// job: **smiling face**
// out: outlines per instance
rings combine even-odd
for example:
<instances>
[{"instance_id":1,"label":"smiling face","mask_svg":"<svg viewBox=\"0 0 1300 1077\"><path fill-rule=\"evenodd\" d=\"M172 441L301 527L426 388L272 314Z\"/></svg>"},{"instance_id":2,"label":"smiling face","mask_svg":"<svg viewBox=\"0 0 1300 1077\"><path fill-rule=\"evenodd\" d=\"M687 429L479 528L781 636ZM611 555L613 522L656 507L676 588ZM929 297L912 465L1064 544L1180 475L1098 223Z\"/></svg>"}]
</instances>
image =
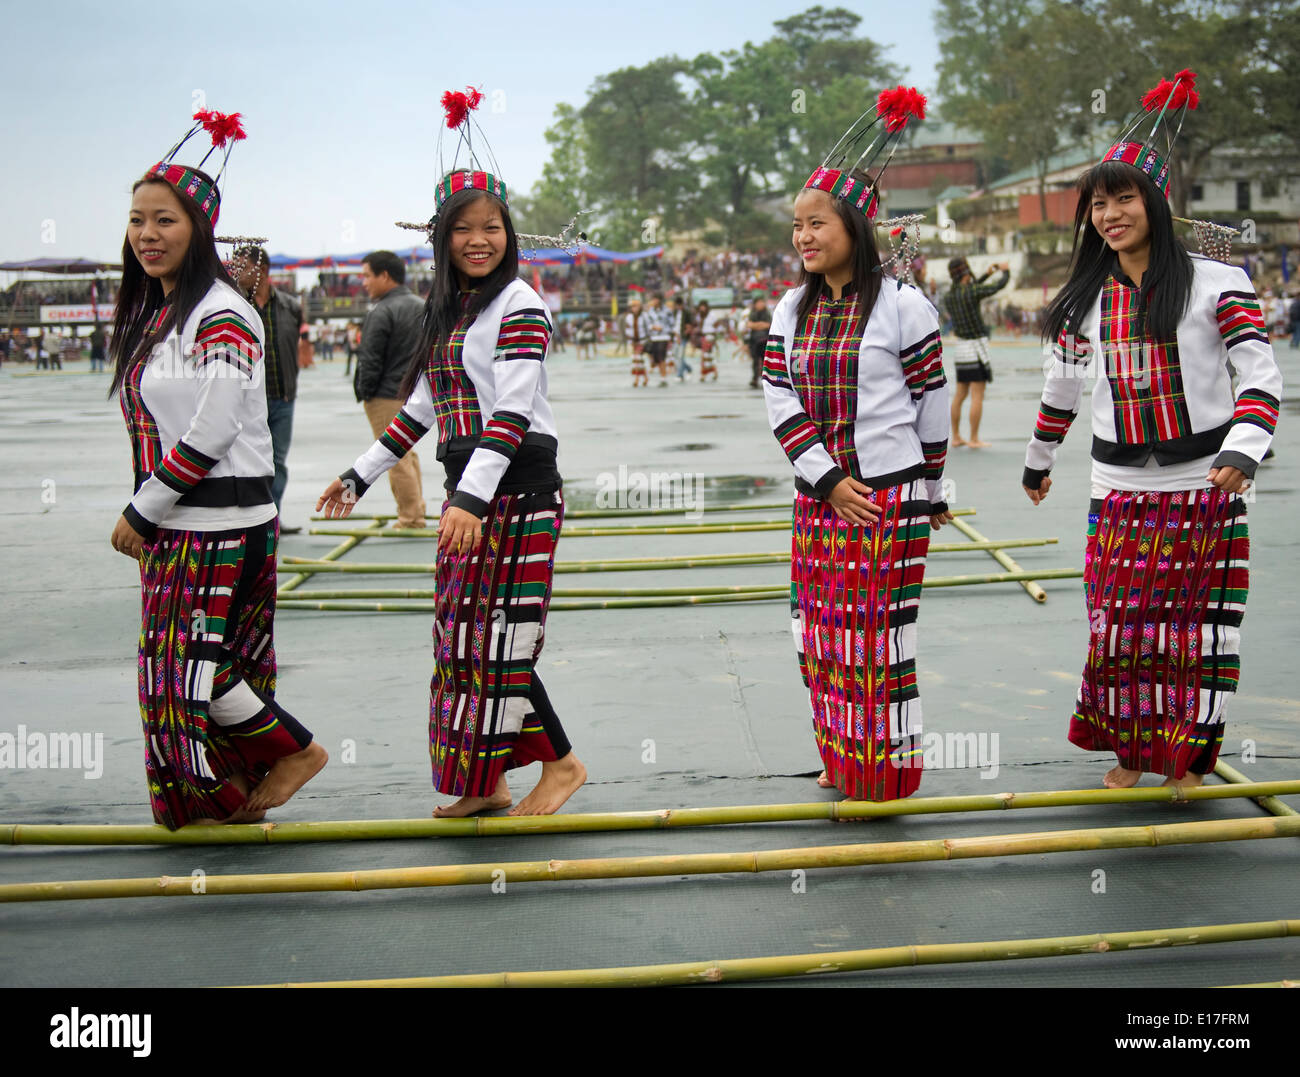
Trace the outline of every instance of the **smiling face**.
<instances>
[{"instance_id":1,"label":"smiling face","mask_svg":"<svg viewBox=\"0 0 1300 1077\"><path fill-rule=\"evenodd\" d=\"M488 276L500 265L507 248L507 233L499 207L493 198L481 197L470 203L461 210L450 227L450 256L463 288L471 288Z\"/></svg>"},{"instance_id":2,"label":"smiling face","mask_svg":"<svg viewBox=\"0 0 1300 1077\"><path fill-rule=\"evenodd\" d=\"M1127 258L1141 258L1150 251L1151 233L1145 204L1139 187L1135 184L1114 194L1109 194L1100 189L1094 192L1091 201L1091 223L1112 250Z\"/></svg>"},{"instance_id":3,"label":"smiling face","mask_svg":"<svg viewBox=\"0 0 1300 1077\"><path fill-rule=\"evenodd\" d=\"M166 295L174 289L181 268L186 258L193 232L193 225L173 188L165 182L144 182L134 192L128 223L127 238L132 250L148 276L160 280Z\"/></svg>"},{"instance_id":4,"label":"smiling face","mask_svg":"<svg viewBox=\"0 0 1300 1077\"><path fill-rule=\"evenodd\" d=\"M801 192L795 202L792 241L807 271L829 277L852 276L853 241L835 206L833 198L823 191L809 189Z\"/></svg>"}]
</instances>

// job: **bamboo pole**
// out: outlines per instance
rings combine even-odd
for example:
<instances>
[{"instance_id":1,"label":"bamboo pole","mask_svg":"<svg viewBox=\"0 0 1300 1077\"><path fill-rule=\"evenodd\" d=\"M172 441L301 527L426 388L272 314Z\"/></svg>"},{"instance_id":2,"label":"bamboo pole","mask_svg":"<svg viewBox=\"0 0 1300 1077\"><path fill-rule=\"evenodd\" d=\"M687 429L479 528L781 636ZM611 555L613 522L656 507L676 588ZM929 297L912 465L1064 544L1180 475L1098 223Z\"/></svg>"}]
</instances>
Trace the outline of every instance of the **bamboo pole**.
<instances>
[{"instance_id":1,"label":"bamboo pole","mask_svg":"<svg viewBox=\"0 0 1300 1077\"><path fill-rule=\"evenodd\" d=\"M555 591L549 609L556 612L631 608L671 607L739 602L778 601L789 599L789 586L764 588L757 587L733 593L720 593L709 588L643 589L652 593L639 597L592 599L568 599L563 596L581 593L582 589ZM278 608L344 612L430 612L435 609L436 590L355 589L344 591L318 591L302 592L278 602ZM1076 578L1082 575L1082 569L1062 568L1027 572L930 578L923 582L922 588L969 586L1034 579ZM618 594L616 590L585 589L592 592ZM383 605L393 601L409 601L407 605Z\"/></svg>"},{"instance_id":2,"label":"bamboo pole","mask_svg":"<svg viewBox=\"0 0 1300 1077\"><path fill-rule=\"evenodd\" d=\"M1220 989L1257 988L1300 988L1300 980L1283 980L1279 981L1245 984L1220 985Z\"/></svg>"},{"instance_id":3,"label":"bamboo pole","mask_svg":"<svg viewBox=\"0 0 1300 1077\"><path fill-rule=\"evenodd\" d=\"M685 507L640 509L565 509L565 519L585 519L628 518L682 514L688 511L709 513L784 510L790 508L793 502L793 494L789 500L778 502L764 502L752 504L708 505L689 510ZM396 514L366 514L352 513L346 519L385 521L395 519ZM310 517L310 522L323 522L334 518L319 515Z\"/></svg>"},{"instance_id":4,"label":"bamboo pole","mask_svg":"<svg viewBox=\"0 0 1300 1077\"><path fill-rule=\"evenodd\" d=\"M727 524L702 523L698 524L594 527L565 528L562 533L565 538L720 533L738 533L756 531L789 531L790 519L779 519ZM401 538L436 539L438 532L433 528L406 528L362 529L336 527L310 528L311 535L324 535Z\"/></svg>"},{"instance_id":5,"label":"bamboo pole","mask_svg":"<svg viewBox=\"0 0 1300 1077\"><path fill-rule=\"evenodd\" d=\"M786 804L729 806L538 816L500 816L243 824L224 826L195 826L172 831L158 825L0 824L0 845L193 845L272 844L336 841L398 840L482 836L530 836L541 834L678 829L700 827L967 813L971 812L1250 798L1258 796L1300 795L1300 780L1270 782L1205 786L1187 789L1161 786L1055 791L1009 792L939 797L917 797L879 802L844 800Z\"/></svg>"},{"instance_id":6,"label":"bamboo pole","mask_svg":"<svg viewBox=\"0 0 1300 1077\"><path fill-rule=\"evenodd\" d=\"M1299 814L1296 810L1277 799L1276 795L1259 795L1251 797L1263 808L1273 814L1279 816L1295 816ZM1247 785L1251 784L1251 779L1225 762L1220 758L1216 763L1215 773L1227 782Z\"/></svg>"},{"instance_id":7,"label":"bamboo pole","mask_svg":"<svg viewBox=\"0 0 1300 1077\"><path fill-rule=\"evenodd\" d=\"M649 559L582 560L556 563L555 573L622 571L647 571L700 568L707 567L789 563L789 551L765 553L678 555ZM284 574L299 572L378 574L433 574L436 570L436 563L358 562L334 563L300 557L285 557L280 559L278 571ZM929 553L965 553L971 551L1056 544L1058 538L1037 538L995 541L987 543L931 543Z\"/></svg>"},{"instance_id":8,"label":"bamboo pole","mask_svg":"<svg viewBox=\"0 0 1300 1077\"><path fill-rule=\"evenodd\" d=\"M1011 573L1023 573L1018 580L1027 593L1037 602L1041 604L1047 600L1047 593L1034 582L1034 577L1027 575L1017 562L1000 550L988 550L992 558ZM987 538L962 520L954 519L951 525L974 542L988 542ZM1037 578L1052 578L1045 575ZM1081 570L1077 575L1082 576Z\"/></svg>"},{"instance_id":9,"label":"bamboo pole","mask_svg":"<svg viewBox=\"0 0 1300 1077\"><path fill-rule=\"evenodd\" d=\"M566 588L553 590L553 599L613 597L639 598L680 597L708 597L722 595L760 595L767 599L780 589L770 584L761 585L701 586L674 588ZM437 599L437 589L377 589L357 588L340 590L313 590L309 592L299 592L300 600L377 599ZM789 585L779 592L789 597Z\"/></svg>"},{"instance_id":10,"label":"bamboo pole","mask_svg":"<svg viewBox=\"0 0 1300 1077\"><path fill-rule=\"evenodd\" d=\"M906 945L859 950L594 969L488 973L343 981L291 982L244 986L316 988L558 987L668 986L761 980L902 967L1105 954L1116 952L1300 936L1300 919L1052 937L960 943ZM1236 986L1296 986L1291 980L1278 983Z\"/></svg>"},{"instance_id":11,"label":"bamboo pole","mask_svg":"<svg viewBox=\"0 0 1300 1077\"><path fill-rule=\"evenodd\" d=\"M643 509L565 509L565 519L609 519L675 515L698 512L710 513L719 512L738 512L784 510L790 509L793 503L793 497L788 501L747 504L699 506L693 509L678 507ZM395 514L366 514L352 513L345 519L383 521L395 519ZM318 515L310 517L310 522L327 522L336 518ZM953 510L955 515L976 515L974 508Z\"/></svg>"},{"instance_id":12,"label":"bamboo pole","mask_svg":"<svg viewBox=\"0 0 1300 1077\"><path fill-rule=\"evenodd\" d=\"M360 544L362 537L353 536L346 539L335 548L324 555L321 560L325 562L332 562ZM311 576L313 572L302 572L285 581L278 586L277 597L294 590Z\"/></svg>"},{"instance_id":13,"label":"bamboo pole","mask_svg":"<svg viewBox=\"0 0 1300 1077\"><path fill-rule=\"evenodd\" d=\"M1041 854L1300 836L1300 818L1269 817L1002 835L983 837L873 843L744 852L472 864L348 871L206 876L200 888L190 876L43 882L0 885L0 903L33 901L144 897L352 891L514 883L783 871Z\"/></svg>"},{"instance_id":14,"label":"bamboo pole","mask_svg":"<svg viewBox=\"0 0 1300 1077\"><path fill-rule=\"evenodd\" d=\"M736 533L756 531L790 530L790 518L750 521L732 524L701 523L676 525L639 525L616 527L583 527L563 529L564 538L719 533ZM327 527L310 529L309 533L313 535L407 538L436 538L437 530L433 528L364 528ZM954 516L975 514L973 509L952 510Z\"/></svg>"}]
</instances>

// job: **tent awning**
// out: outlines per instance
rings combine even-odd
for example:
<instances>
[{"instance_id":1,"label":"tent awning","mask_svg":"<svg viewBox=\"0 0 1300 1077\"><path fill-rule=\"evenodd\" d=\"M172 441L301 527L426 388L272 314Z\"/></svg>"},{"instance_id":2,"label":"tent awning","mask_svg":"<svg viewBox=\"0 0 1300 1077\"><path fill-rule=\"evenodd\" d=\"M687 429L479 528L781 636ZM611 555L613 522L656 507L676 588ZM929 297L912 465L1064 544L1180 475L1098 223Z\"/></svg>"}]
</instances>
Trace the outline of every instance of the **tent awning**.
<instances>
[{"instance_id":1,"label":"tent awning","mask_svg":"<svg viewBox=\"0 0 1300 1077\"><path fill-rule=\"evenodd\" d=\"M0 271L13 272L38 272L56 274L85 274L109 271L121 271L122 265L82 259L67 259L43 258L20 262L8 262L0 263Z\"/></svg>"}]
</instances>

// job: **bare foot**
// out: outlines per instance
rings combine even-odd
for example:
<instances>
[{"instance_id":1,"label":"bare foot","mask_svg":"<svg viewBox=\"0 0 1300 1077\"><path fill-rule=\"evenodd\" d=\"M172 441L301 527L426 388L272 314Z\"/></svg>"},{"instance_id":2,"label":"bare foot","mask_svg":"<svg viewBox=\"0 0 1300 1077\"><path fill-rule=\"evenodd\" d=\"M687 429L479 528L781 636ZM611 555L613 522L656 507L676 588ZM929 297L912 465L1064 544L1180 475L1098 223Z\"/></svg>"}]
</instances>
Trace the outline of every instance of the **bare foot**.
<instances>
[{"instance_id":1,"label":"bare foot","mask_svg":"<svg viewBox=\"0 0 1300 1077\"><path fill-rule=\"evenodd\" d=\"M237 810L221 822L225 824L239 824L256 823L262 821L266 814L265 810L251 810L246 806Z\"/></svg>"},{"instance_id":2,"label":"bare foot","mask_svg":"<svg viewBox=\"0 0 1300 1077\"><path fill-rule=\"evenodd\" d=\"M553 815L587 779L587 770L572 751L561 760L542 763L542 774L537 785L509 814L514 815Z\"/></svg>"},{"instance_id":3,"label":"bare foot","mask_svg":"<svg viewBox=\"0 0 1300 1077\"><path fill-rule=\"evenodd\" d=\"M1202 785L1204 780L1204 775L1198 774L1194 772L1187 771L1182 779L1167 778L1162 784L1163 787L1177 787L1181 789L1189 789L1198 787Z\"/></svg>"},{"instance_id":4,"label":"bare foot","mask_svg":"<svg viewBox=\"0 0 1300 1077\"><path fill-rule=\"evenodd\" d=\"M950 444L955 447L960 446L964 446L968 444L967 440L956 434L950 439Z\"/></svg>"},{"instance_id":5,"label":"bare foot","mask_svg":"<svg viewBox=\"0 0 1300 1077\"><path fill-rule=\"evenodd\" d=\"M990 443L976 439L969 440L969 446L976 449L990 447Z\"/></svg>"},{"instance_id":6,"label":"bare foot","mask_svg":"<svg viewBox=\"0 0 1300 1077\"><path fill-rule=\"evenodd\" d=\"M823 770L817 779L818 786L824 788L833 788L833 783L830 781L827 770Z\"/></svg>"},{"instance_id":7,"label":"bare foot","mask_svg":"<svg viewBox=\"0 0 1300 1077\"><path fill-rule=\"evenodd\" d=\"M462 818L485 810L506 808L512 804L512 797L504 773L498 781L492 795L486 797L466 796L449 805L441 805L435 808L432 814L436 818Z\"/></svg>"},{"instance_id":8,"label":"bare foot","mask_svg":"<svg viewBox=\"0 0 1300 1077\"><path fill-rule=\"evenodd\" d=\"M303 750L277 760L266 775L251 792L244 807L246 811L262 811L285 804L294 794L323 768L328 760L328 755L318 742L313 741Z\"/></svg>"},{"instance_id":9,"label":"bare foot","mask_svg":"<svg viewBox=\"0 0 1300 1077\"><path fill-rule=\"evenodd\" d=\"M1135 786L1141 778L1143 772L1136 770L1129 770L1117 765L1105 774L1103 778L1103 785L1107 788L1121 789Z\"/></svg>"}]
</instances>

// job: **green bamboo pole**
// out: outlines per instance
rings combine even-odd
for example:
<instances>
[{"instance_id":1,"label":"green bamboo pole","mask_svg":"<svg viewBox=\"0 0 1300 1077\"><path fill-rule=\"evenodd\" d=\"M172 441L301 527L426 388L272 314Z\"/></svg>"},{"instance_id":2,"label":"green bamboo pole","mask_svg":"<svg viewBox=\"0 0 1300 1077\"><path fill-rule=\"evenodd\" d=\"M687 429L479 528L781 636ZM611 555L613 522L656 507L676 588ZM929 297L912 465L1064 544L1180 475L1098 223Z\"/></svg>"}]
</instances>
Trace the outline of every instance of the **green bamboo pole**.
<instances>
[{"instance_id":1,"label":"green bamboo pole","mask_svg":"<svg viewBox=\"0 0 1300 1077\"><path fill-rule=\"evenodd\" d=\"M1017 562L1000 550L988 550L991 557L1011 573L1022 573L1018 580L1027 593L1037 602L1041 604L1047 600L1047 593L1034 582L1034 577L1027 575ZM988 542L987 538L962 520L954 519L951 525L974 542ZM1061 578L1059 577L1050 577L1045 574L1037 578ZM1077 575L1082 576L1081 570Z\"/></svg>"},{"instance_id":2,"label":"green bamboo pole","mask_svg":"<svg viewBox=\"0 0 1300 1077\"><path fill-rule=\"evenodd\" d=\"M0 902L175 896L351 891L513 883L782 871L1100 850L1300 836L1300 818L1269 817L945 839L857 844L743 852L582 859L253 875L208 875L199 889L190 876L0 884Z\"/></svg>"},{"instance_id":3,"label":"green bamboo pole","mask_svg":"<svg viewBox=\"0 0 1300 1077\"><path fill-rule=\"evenodd\" d=\"M553 599L611 597L679 597L758 594L769 598L776 589L771 583L760 585L704 586L673 588L568 588L553 590ZM402 590L356 588L341 590L313 590L309 592L299 592L300 598L323 599L437 599L437 589L418 589ZM789 589L788 584L782 592L788 597Z\"/></svg>"},{"instance_id":4,"label":"green bamboo pole","mask_svg":"<svg viewBox=\"0 0 1300 1077\"><path fill-rule=\"evenodd\" d=\"M1261 806L1271 813L1278 816L1295 816L1299 814L1296 810L1278 800L1275 795L1259 795L1252 798ZM1227 782L1247 785L1251 784L1251 779L1225 762L1220 758L1216 763L1215 773Z\"/></svg>"},{"instance_id":5,"label":"green bamboo pole","mask_svg":"<svg viewBox=\"0 0 1300 1077\"><path fill-rule=\"evenodd\" d=\"M1271 921L995 941L913 945L781 956L577 970L509 972L344 981L291 982L245 986L296 988L589 987L689 985L760 980L916 966L1106 954L1116 952L1300 936L1300 920ZM1292 981L1239 986L1298 986Z\"/></svg>"},{"instance_id":6,"label":"green bamboo pole","mask_svg":"<svg viewBox=\"0 0 1300 1077\"><path fill-rule=\"evenodd\" d=\"M528 836L543 834L648 830L963 813L989 811L1233 799L1275 795L1300 795L1300 780L1205 786L1182 790L1165 786L1053 791L1010 792L939 797L919 797L879 802L844 800L786 804L708 807L540 816L501 816L244 824L224 826L193 826L174 831L155 825L0 824L0 845L193 845L272 844L332 841L398 840L482 836Z\"/></svg>"},{"instance_id":7,"label":"green bamboo pole","mask_svg":"<svg viewBox=\"0 0 1300 1077\"><path fill-rule=\"evenodd\" d=\"M701 523L677 525L657 525L613 527L591 527L569 528L563 531L564 538L684 534L735 533L757 531L790 530L790 518L772 520L750 521L732 524ZM437 530L433 528L363 528L328 527L310 529L309 533L313 535L403 538L437 538ZM973 509L953 510L954 516L975 514Z\"/></svg>"},{"instance_id":8,"label":"green bamboo pole","mask_svg":"<svg viewBox=\"0 0 1300 1077\"><path fill-rule=\"evenodd\" d=\"M567 599L563 596L579 594L584 589L557 590L549 608L553 611L575 611L632 608L646 608L789 600L789 586L765 588L756 587L739 593L711 593L709 588L642 589L652 593L642 597L612 598L601 600ZM431 612L435 609L434 590L356 589L344 591L320 591L302 592L277 602L278 608L342 612ZM924 581L923 588L938 588L981 585L1030 579L1076 578L1082 575L1082 569L1062 568L1003 574L936 577ZM375 604L375 598L386 602L409 601L408 605ZM586 589L597 593L601 589Z\"/></svg>"},{"instance_id":9,"label":"green bamboo pole","mask_svg":"<svg viewBox=\"0 0 1300 1077\"><path fill-rule=\"evenodd\" d=\"M582 560L556 563L555 572L647 571L701 568L705 567L789 563L789 551L764 553L678 555L649 559ZM365 562L331 563L309 558L285 557L280 559L278 571L284 574L299 572L378 574L432 574L436 569L436 563L403 563ZM998 541L987 543L931 543L929 553L965 553L971 551L1056 544L1058 538L1037 538Z\"/></svg>"},{"instance_id":10,"label":"green bamboo pole","mask_svg":"<svg viewBox=\"0 0 1300 1077\"><path fill-rule=\"evenodd\" d=\"M681 514L689 510L681 507L673 508L629 509L565 509L565 519L584 519L627 518ZM764 511L789 509L793 503L793 495L789 500L778 502L764 502L751 504L707 505L689 511L698 511L708 513L729 512ZM347 518L351 520L369 520L384 521L397 518L395 514L366 514L352 513ZM318 515L310 517L311 522L329 521L331 517Z\"/></svg>"},{"instance_id":11,"label":"green bamboo pole","mask_svg":"<svg viewBox=\"0 0 1300 1077\"><path fill-rule=\"evenodd\" d=\"M325 562L332 562L360 544L362 537L353 536L346 539L334 549L324 555L321 560ZM302 583L311 577L315 572L304 571L280 584L277 591L277 597L294 590Z\"/></svg>"},{"instance_id":12,"label":"green bamboo pole","mask_svg":"<svg viewBox=\"0 0 1300 1077\"><path fill-rule=\"evenodd\" d=\"M1279 981L1245 984L1220 985L1220 989L1255 988L1300 988L1300 980L1283 980Z\"/></svg>"},{"instance_id":13,"label":"green bamboo pole","mask_svg":"<svg viewBox=\"0 0 1300 1077\"><path fill-rule=\"evenodd\" d=\"M565 528L562 533L564 538L720 533L790 530L789 518L777 520L764 520L730 524L701 523L697 524ZM433 528L410 528L358 529L325 527L309 529L311 535L359 535L365 537L409 538L436 539L438 532Z\"/></svg>"}]
</instances>

